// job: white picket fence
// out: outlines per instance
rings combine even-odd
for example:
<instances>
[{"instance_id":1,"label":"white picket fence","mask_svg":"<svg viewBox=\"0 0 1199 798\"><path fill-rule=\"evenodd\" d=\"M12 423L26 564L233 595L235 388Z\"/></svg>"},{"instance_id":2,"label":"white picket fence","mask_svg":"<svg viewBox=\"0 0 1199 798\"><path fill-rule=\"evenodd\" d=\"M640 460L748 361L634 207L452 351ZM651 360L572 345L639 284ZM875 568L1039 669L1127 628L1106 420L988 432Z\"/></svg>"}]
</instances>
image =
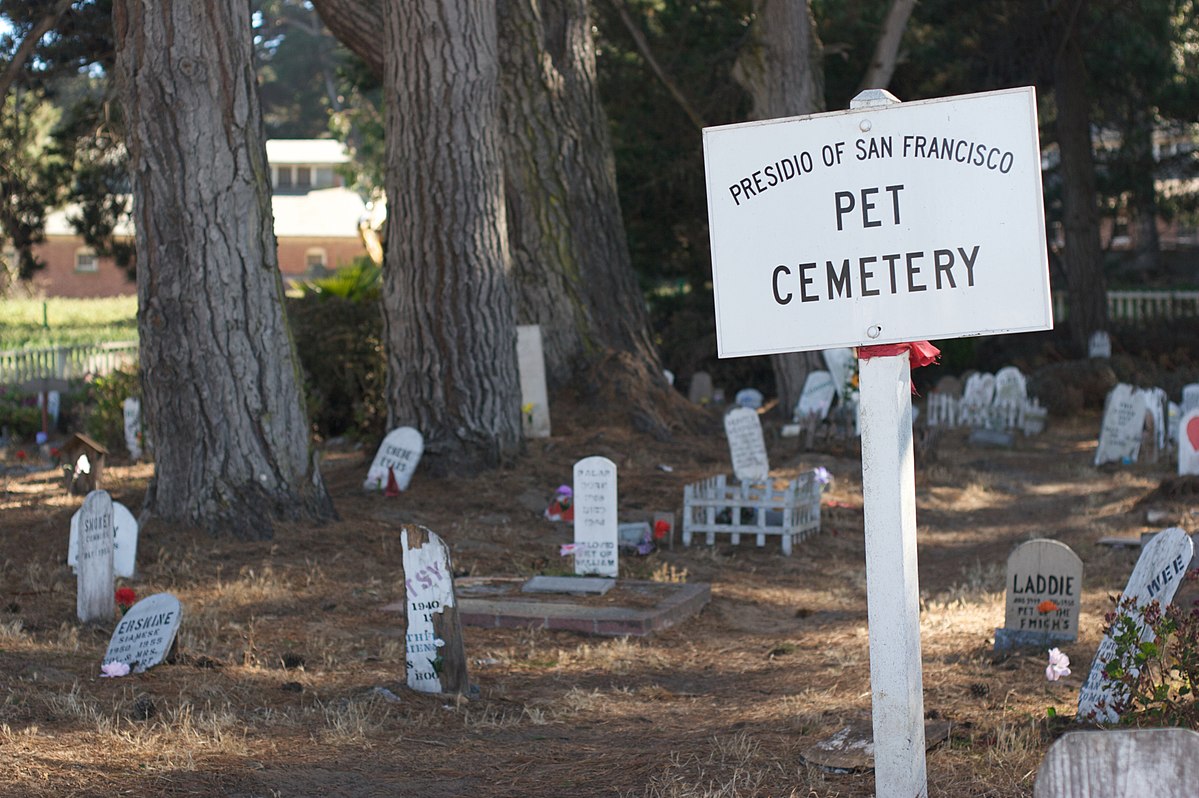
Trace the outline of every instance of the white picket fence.
<instances>
[{"instance_id":1,"label":"white picket fence","mask_svg":"<svg viewBox=\"0 0 1199 798\"><path fill-rule=\"evenodd\" d=\"M1048 412L1036 399L1014 400L996 400L989 404L969 402L963 398L933 391L926 399L925 420L928 427L966 427L1002 430L1020 430L1026 435L1035 435L1043 431Z\"/></svg>"},{"instance_id":2,"label":"white picket fence","mask_svg":"<svg viewBox=\"0 0 1199 798\"><path fill-rule=\"evenodd\" d=\"M783 555L792 555L794 541L798 542L819 531L821 485L813 471L792 480L783 488L776 488L771 481L761 484L727 485L725 476L721 475L684 486L683 543L689 546L695 535L705 535L707 545L714 545L716 534L728 534L733 545L739 544L742 535L754 536L758 547L764 547L767 536L780 537Z\"/></svg>"},{"instance_id":3,"label":"white picket fence","mask_svg":"<svg viewBox=\"0 0 1199 798\"><path fill-rule=\"evenodd\" d=\"M0 351L0 385L27 385L46 380L65 381L84 378L89 375L98 376L109 374L119 369L129 369L138 362L138 343L125 341L97 344Z\"/></svg>"},{"instance_id":4,"label":"white picket fence","mask_svg":"<svg viewBox=\"0 0 1199 798\"><path fill-rule=\"evenodd\" d=\"M1114 321L1137 323L1162 319L1189 318L1199 316L1199 291L1107 291L1108 317ZM1068 295L1064 292L1056 292L1054 296L1055 318L1064 319L1068 316Z\"/></svg>"}]
</instances>

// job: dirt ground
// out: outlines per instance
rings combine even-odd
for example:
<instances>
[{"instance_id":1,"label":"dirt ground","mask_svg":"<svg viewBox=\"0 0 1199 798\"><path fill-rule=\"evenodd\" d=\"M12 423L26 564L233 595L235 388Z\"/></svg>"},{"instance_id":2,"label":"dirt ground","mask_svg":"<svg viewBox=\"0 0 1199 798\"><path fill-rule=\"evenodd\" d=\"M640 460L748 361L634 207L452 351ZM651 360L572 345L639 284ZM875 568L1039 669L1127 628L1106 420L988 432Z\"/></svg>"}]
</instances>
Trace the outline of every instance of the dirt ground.
<instances>
[{"instance_id":1,"label":"dirt ground","mask_svg":"<svg viewBox=\"0 0 1199 798\"><path fill-rule=\"evenodd\" d=\"M149 522L142 530L134 588L140 596L170 590L185 606L177 659L138 676L99 679L99 663L113 627L83 628L75 619L75 582L65 562L70 517L82 499L66 495L54 472L0 477L0 691L0 791L1 795L294 796L865 796L873 794L872 774L837 775L803 764L801 751L849 722L868 716L870 699L860 459L852 449L807 452L766 426L774 477L824 465L835 478L826 494L822 530L787 558L773 545L680 546L621 561L621 577L709 583L713 601L698 617L649 638L610 639L538 630L464 629L471 677L481 694L469 701L414 694L404 688L403 617L380 609L403 595L399 525L422 523L450 542L458 574L523 576L564 571L557 547L571 538L570 526L544 520L540 513L579 457L602 454L618 463L621 518L681 508L684 483L730 470L716 412L709 433L661 441L626 429L558 418L555 438L529 443L526 455L502 469L470 480L436 480L418 471L409 490L395 499L360 492L370 452L345 448L327 451L323 470L342 520L323 526L280 526L270 543L242 542ZM1143 502L1173 471L1168 459L1118 468L1092 468L1099 418L1093 414L1051 424L1042 436L1018 439L1013 449L972 448L963 432L946 432L916 466L926 714L953 723L950 738L927 754L931 796L1030 796L1039 761L1059 728L1046 723L1047 707L1072 716L1112 595L1122 588L1138 553L1097 546L1097 539L1178 524L1194 531L1199 497ZM991 651L992 630L1003 622L1004 560L1015 543L1042 535L1068 543L1086 563L1081 637L1065 648L1075 672L1058 683L1046 682L1041 650L996 660ZM151 468L114 461L107 472L107 490L137 513ZM1146 524L1149 508L1166 510L1168 523Z\"/></svg>"}]
</instances>

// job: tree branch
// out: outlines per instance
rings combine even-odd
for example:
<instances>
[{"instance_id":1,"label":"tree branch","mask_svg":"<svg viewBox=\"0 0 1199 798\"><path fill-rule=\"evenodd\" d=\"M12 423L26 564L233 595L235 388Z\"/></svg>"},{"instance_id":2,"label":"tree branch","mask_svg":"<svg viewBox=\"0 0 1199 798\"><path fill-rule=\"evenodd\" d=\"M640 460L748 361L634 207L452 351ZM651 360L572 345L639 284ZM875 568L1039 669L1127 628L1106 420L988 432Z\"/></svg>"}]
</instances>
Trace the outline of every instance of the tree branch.
<instances>
[{"instance_id":1,"label":"tree branch","mask_svg":"<svg viewBox=\"0 0 1199 798\"><path fill-rule=\"evenodd\" d=\"M859 91L870 89L885 89L890 82L897 64L899 48L910 17L916 4L916 0L893 0L880 32L869 67L859 87Z\"/></svg>"},{"instance_id":2,"label":"tree branch","mask_svg":"<svg viewBox=\"0 0 1199 798\"><path fill-rule=\"evenodd\" d=\"M639 51L650 67L653 72L697 129L702 130L706 125L703 119L689 102L674 82L662 68L653 54L645 37L629 15L623 0L610 0L611 4L617 12L622 22L632 37Z\"/></svg>"},{"instance_id":3,"label":"tree branch","mask_svg":"<svg viewBox=\"0 0 1199 798\"><path fill-rule=\"evenodd\" d=\"M61 0L38 22L24 38L0 78L0 97L6 96L21 70L31 56L41 39L57 22L72 4L72 0Z\"/></svg>"}]
</instances>

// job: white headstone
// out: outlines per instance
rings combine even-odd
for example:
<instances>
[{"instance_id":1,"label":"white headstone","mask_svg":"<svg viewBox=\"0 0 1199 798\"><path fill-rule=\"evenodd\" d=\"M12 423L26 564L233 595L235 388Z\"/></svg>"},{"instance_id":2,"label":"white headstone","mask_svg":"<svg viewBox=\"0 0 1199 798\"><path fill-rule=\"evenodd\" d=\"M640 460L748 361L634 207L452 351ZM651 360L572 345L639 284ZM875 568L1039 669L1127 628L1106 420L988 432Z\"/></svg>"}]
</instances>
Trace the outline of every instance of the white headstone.
<instances>
[{"instance_id":1,"label":"white headstone","mask_svg":"<svg viewBox=\"0 0 1199 798\"><path fill-rule=\"evenodd\" d=\"M1111 341L1109 336L1106 332L1100 331L1096 331L1091 335L1088 345L1088 356L1091 358L1111 358Z\"/></svg>"},{"instance_id":2,"label":"white headstone","mask_svg":"<svg viewBox=\"0 0 1199 798\"><path fill-rule=\"evenodd\" d=\"M1170 528L1154 536L1144 548L1121 596L1121 600L1132 599L1138 608L1156 600L1164 608L1170 603L1184 576L1193 553L1192 539L1181 528ZM1115 652L1116 644L1110 635L1105 635L1101 641L1086 681L1080 690L1077 716L1078 720L1086 720L1094 713L1095 720L1108 723L1117 721L1119 716L1111 705L1118 695L1104 684L1103 671ZM1142 633L1143 641L1151 641L1154 635L1146 628ZM1105 707L1098 706L1101 701Z\"/></svg>"},{"instance_id":3,"label":"white headstone","mask_svg":"<svg viewBox=\"0 0 1199 798\"><path fill-rule=\"evenodd\" d=\"M182 610L179 600L170 593L159 593L141 600L128 610L115 629L102 664L106 665L117 662L129 665L132 673L140 673L162 662L168 654L181 622Z\"/></svg>"},{"instance_id":4,"label":"white headstone","mask_svg":"<svg viewBox=\"0 0 1199 798\"><path fill-rule=\"evenodd\" d=\"M126 445L131 457L135 460L140 460L143 453L141 439L140 400L130 396L123 403L124 434Z\"/></svg>"},{"instance_id":5,"label":"white headstone","mask_svg":"<svg viewBox=\"0 0 1199 798\"><path fill-rule=\"evenodd\" d=\"M701 371L697 371L692 376L690 381L688 397L692 403L701 404L706 404L712 402L713 398L713 386L711 378L707 372Z\"/></svg>"},{"instance_id":6,"label":"white headstone","mask_svg":"<svg viewBox=\"0 0 1199 798\"><path fill-rule=\"evenodd\" d=\"M995 392L994 401L1002 402L1023 403L1027 398L1027 384L1025 376L1015 366L1006 366L995 373Z\"/></svg>"},{"instance_id":7,"label":"white headstone","mask_svg":"<svg viewBox=\"0 0 1199 798\"><path fill-rule=\"evenodd\" d=\"M1116 729L1099 732L1083 731L1065 733L1051 746L1037 772L1033 798L1169 798L1195 795L1199 784L1199 732L1179 728L1157 728L1153 729Z\"/></svg>"},{"instance_id":8,"label":"white headstone","mask_svg":"<svg viewBox=\"0 0 1199 798\"><path fill-rule=\"evenodd\" d=\"M599 456L592 456L576 462L573 472L574 510L574 555L575 573L581 575L595 574L614 577L618 575L617 469L612 460Z\"/></svg>"},{"instance_id":9,"label":"white headstone","mask_svg":"<svg viewBox=\"0 0 1199 798\"><path fill-rule=\"evenodd\" d=\"M764 402L764 397L762 393L756 389L752 388L746 388L741 390L735 395L734 404L738 406L753 409L755 410L761 408Z\"/></svg>"},{"instance_id":10,"label":"white headstone","mask_svg":"<svg viewBox=\"0 0 1199 798\"><path fill-rule=\"evenodd\" d=\"M118 502L113 502L113 570L116 577L132 578L135 574L138 537L138 523L128 508ZM82 508L72 516L67 561L73 570L77 569L80 521L82 514Z\"/></svg>"},{"instance_id":11,"label":"white headstone","mask_svg":"<svg viewBox=\"0 0 1199 798\"><path fill-rule=\"evenodd\" d=\"M743 483L764 482L768 477L770 469L760 419L758 413L747 408L733 408L723 417L734 473L737 479Z\"/></svg>"},{"instance_id":12,"label":"white headstone","mask_svg":"<svg viewBox=\"0 0 1199 798\"><path fill-rule=\"evenodd\" d=\"M80 512L77 578L77 614L81 622L111 622L115 611L113 562L113 505L109 494L101 489L88 493Z\"/></svg>"},{"instance_id":13,"label":"white headstone","mask_svg":"<svg viewBox=\"0 0 1199 798\"><path fill-rule=\"evenodd\" d=\"M387 487L389 470L394 471L399 490L406 490L423 452L423 438L420 432L411 427L400 427L388 434L381 444L373 461L364 484L365 490L383 490Z\"/></svg>"},{"instance_id":14,"label":"white headstone","mask_svg":"<svg viewBox=\"0 0 1199 798\"><path fill-rule=\"evenodd\" d=\"M995 396L995 376L989 373L974 373L967 379L963 390L963 402L978 407L985 407L991 404Z\"/></svg>"},{"instance_id":15,"label":"white headstone","mask_svg":"<svg viewBox=\"0 0 1199 798\"><path fill-rule=\"evenodd\" d=\"M843 399L846 391L849 386L849 382L857 364L857 358L853 349L849 348L824 349L822 355L828 371L832 376L833 384L838 396Z\"/></svg>"},{"instance_id":16,"label":"white headstone","mask_svg":"<svg viewBox=\"0 0 1199 798\"><path fill-rule=\"evenodd\" d=\"M1182 392L1182 401L1180 407L1181 413L1184 415L1195 409L1199 409L1199 383L1192 383L1183 387Z\"/></svg>"},{"instance_id":17,"label":"white headstone","mask_svg":"<svg viewBox=\"0 0 1199 798\"><path fill-rule=\"evenodd\" d=\"M1179 453L1179 460L1178 471L1179 475L1199 475L1199 408L1196 408L1180 420L1178 437Z\"/></svg>"},{"instance_id":18,"label":"white headstone","mask_svg":"<svg viewBox=\"0 0 1199 798\"><path fill-rule=\"evenodd\" d=\"M550 437L551 431L545 366L540 325L519 325L517 329L517 348L522 410L522 426L525 437L536 438Z\"/></svg>"},{"instance_id":19,"label":"white headstone","mask_svg":"<svg viewBox=\"0 0 1199 798\"><path fill-rule=\"evenodd\" d=\"M429 693L443 693L438 661L447 642L438 636L434 626L434 616L455 605L453 576L449 569L449 549L441 538L431 531L425 530L428 540L418 547L409 546L408 529L401 532L407 603L406 656L407 685L413 690Z\"/></svg>"},{"instance_id":20,"label":"white headstone","mask_svg":"<svg viewBox=\"0 0 1199 798\"><path fill-rule=\"evenodd\" d=\"M675 383L675 374L670 369L664 369L663 374L664 378L671 387L673 387Z\"/></svg>"},{"instance_id":21,"label":"white headstone","mask_svg":"<svg viewBox=\"0 0 1199 798\"><path fill-rule=\"evenodd\" d=\"M833 401L837 394L836 385L830 371L816 370L808 373L799 399L795 407L794 416L797 421L814 415L821 419L826 418Z\"/></svg>"},{"instance_id":22,"label":"white headstone","mask_svg":"<svg viewBox=\"0 0 1199 798\"><path fill-rule=\"evenodd\" d=\"M1158 451L1164 450L1167 446L1168 434L1167 422L1168 406L1168 396L1162 388L1156 388L1140 389L1142 400L1146 408L1147 417L1152 420L1155 444Z\"/></svg>"},{"instance_id":23,"label":"white headstone","mask_svg":"<svg viewBox=\"0 0 1199 798\"><path fill-rule=\"evenodd\" d=\"M1130 385L1121 383L1114 388L1107 397L1095 462L1096 466L1111 462L1135 462L1139 455L1146 413L1144 399L1140 391Z\"/></svg>"},{"instance_id":24,"label":"white headstone","mask_svg":"<svg viewBox=\"0 0 1199 798\"><path fill-rule=\"evenodd\" d=\"M1010 632L1029 632L1028 639L1033 639L1038 635L1072 642L1077 639L1083 568L1082 560L1065 544L1054 540L1038 539L1023 543L1010 553L1007 564L1005 627Z\"/></svg>"},{"instance_id":25,"label":"white headstone","mask_svg":"<svg viewBox=\"0 0 1199 798\"><path fill-rule=\"evenodd\" d=\"M45 401L46 413L53 425L57 425L60 413L61 403L61 393L56 390L52 390L45 393ZM37 404L40 409L43 403L43 394L39 393L37 396Z\"/></svg>"}]
</instances>

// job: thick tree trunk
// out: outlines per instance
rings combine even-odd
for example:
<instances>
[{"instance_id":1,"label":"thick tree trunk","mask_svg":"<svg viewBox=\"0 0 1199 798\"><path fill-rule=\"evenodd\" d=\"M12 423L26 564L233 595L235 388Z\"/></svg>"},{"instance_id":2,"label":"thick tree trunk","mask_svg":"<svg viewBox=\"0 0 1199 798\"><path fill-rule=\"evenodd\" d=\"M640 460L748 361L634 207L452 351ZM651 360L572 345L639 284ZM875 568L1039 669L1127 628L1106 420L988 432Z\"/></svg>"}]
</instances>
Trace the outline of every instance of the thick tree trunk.
<instances>
[{"instance_id":1,"label":"thick tree trunk","mask_svg":"<svg viewBox=\"0 0 1199 798\"><path fill-rule=\"evenodd\" d=\"M278 268L270 202L270 182L251 49L249 9L244 0L196 0L184 3L149 4L122 0L114 4L117 67L125 108L136 226L143 405L155 453L156 471L146 508L159 517L253 537L269 536L273 519L326 519L334 514L312 454L297 362L282 308L283 288Z\"/></svg>"},{"instance_id":2,"label":"thick tree trunk","mask_svg":"<svg viewBox=\"0 0 1199 798\"><path fill-rule=\"evenodd\" d=\"M916 4L916 0L892 0L888 13L884 20L869 67L859 87L859 91L870 89L887 89L898 62L899 50L908 22Z\"/></svg>"},{"instance_id":3,"label":"thick tree trunk","mask_svg":"<svg viewBox=\"0 0 1199 798\"><path fill-rule=\"evenodd\" d=\"M384 17L388 222L383 284L383 303L388 369L387 397L390 426L412 425L425 435L425 457L435 473L467 473L495 465L518 452L521 442L520 395L515 346L516 339L503 195L502 145L499 123L497 29L494 5L466 0L386 0Z\"/></svg>"},{"instance_id":4,"label":"thick tree trunk","mask_svg":"<svg viewBox=\"0 0 1199 798\"><path fill-rule=\"evenodd\" d=\"M1154 115L1148 108L1134 109L1128 132L1127 148L1133 167L1131 174L1134 182L1131 193L1131 207L1135 230L1135 247L1134 268L1140 272L1152 272L1158 268L1160 261L1160 239L1156 225L1159 213L1156 185L1157 166L1153 151Z\"/></svg>"},{"instance_id":5,"label":"thick tree trunk","mask_svg":"<svg viewBox=\"0 0 1199 798\"><path fill-rule=\"evenodd\" d=\"M733 76L750 94L753 102L752 119L767 119L808 114L823 110L823 50L809 3L789 0L753 0L754 18L750 35L735 65ZM824 368L818 352L771 355L780 412L789 418L799 398L809 370Z\"/></svg>"},{"instance_id":6,"label":"thick tree trunk","mask_svg":"<svg viewBox=\"0 0 1199 798\"><path fill-rule=\"evenodd\" d=\"M1063 259L1069 294L1069 310L1068 319L1072 340L1085 353L1089 338L1095 331L1106 331L1108 326L1105 280L1099 234L1086 69L1081 48L1072 31L1059 52L1054 64L1054 92L1057 108L1057 137L1061 158L1064 218L1064 244Z\"/></svg>"}]
</instances>

